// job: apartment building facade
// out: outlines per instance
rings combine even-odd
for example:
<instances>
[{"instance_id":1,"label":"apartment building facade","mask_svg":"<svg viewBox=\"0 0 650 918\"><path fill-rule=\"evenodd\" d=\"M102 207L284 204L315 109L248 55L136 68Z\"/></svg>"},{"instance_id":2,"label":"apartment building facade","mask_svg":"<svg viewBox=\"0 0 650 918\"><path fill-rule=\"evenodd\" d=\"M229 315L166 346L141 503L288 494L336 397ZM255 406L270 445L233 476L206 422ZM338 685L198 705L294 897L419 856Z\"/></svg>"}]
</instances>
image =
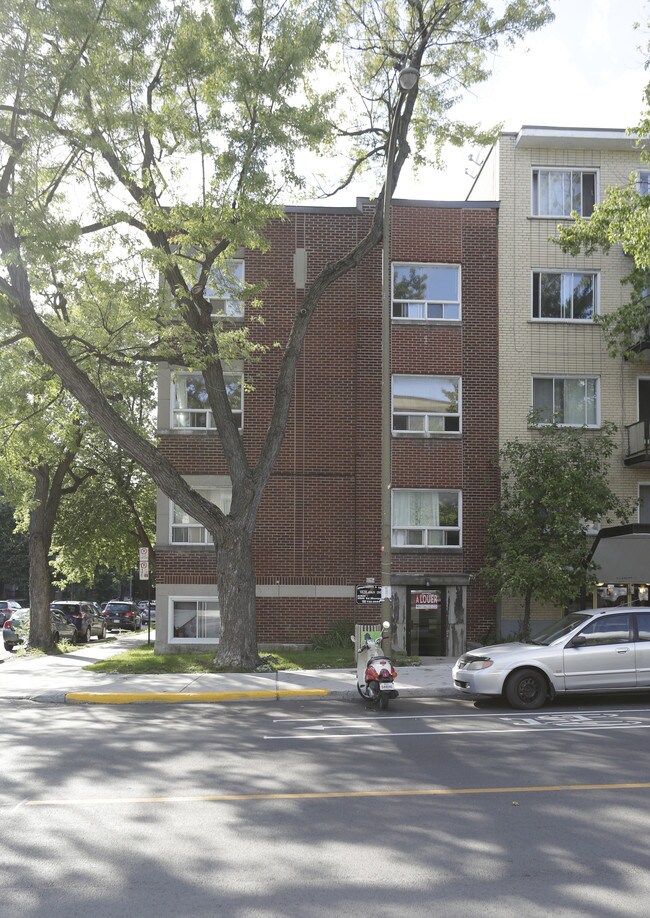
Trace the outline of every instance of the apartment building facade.
<instances>
[{"instance_id":1,"label":"apartment building facade","mask_svg":"<svg viewBox=\"0 0 650 918\"><path fill-rule=\"evenodd\" d=\"M494 461L498 437L497 203L479 201L455 203L395 201L392 214L391 292L392 462L392 550L393 640L396 647L412 653L454 656L470 642L480 642L494 629L495 605L477 575L483 562L485 515L498 496ZM338 620L379 621L379 605L362 602L381 577L381 457L382 261L380 248L327 292L312 323L296 375L293 405L282 451L261 505L254 541L258 638L261 645L303 644ZM235 294L214 292L227 321L249 323L251 338L271 347L261 361L226 368L232 408L238 415L246 451L254 463L268 424L280 352L271 345L285 341L307 285L325 263L345 252L368 230L373 204L362 198L354 208L286 208L285 219L268 225L269 251L244 251L230 265L233 278L262 285L264 325L255 322ZM217 647L220 625L214 549L204 529L160 492L157 510L156 580L157 610L156 649L167 652ZM159 375L158 438L164 453L190 482L227 512L231 485L198 373L163 365Z\"/></svg>"},{"instance_id":2,"label":"apartment building facade","mask_svg":"<svg viewBox=\"0 0 650 918\"><path fill-rule=\"evenodd\" d=\"M650 364L645 358L633 361L609 357L597 316L609 314L628 301L630 289L624 282L632 263L620 248L573 257L564 253L552 239L559 223L570 222L572 210L587 218L610 186L625 185L633 175L648 183L635 141L625 131L525 126L517 133L503 133L488 155L467 199L499 199L499 444L510 440L534 438L537 430L527 420L534 409L542 422L556 417L561 424L597 430L607 420L618 425L618 449L608 470L612 487L622 496L639 500L639 513L629 524L650 523L650 466L644 444L632 442L650 413ZM647 598L650 566L632 569L604 557L603 575L610 581L601 585L601 602L610 597L623 601ZM504 636L516 630L521 614L521 602L510 599L499 604L499 630ZM540 621L557 615L558 611L540 605L532 615ZM644 535L633 527L620 536Z\"/></svg>"}]
</instances>

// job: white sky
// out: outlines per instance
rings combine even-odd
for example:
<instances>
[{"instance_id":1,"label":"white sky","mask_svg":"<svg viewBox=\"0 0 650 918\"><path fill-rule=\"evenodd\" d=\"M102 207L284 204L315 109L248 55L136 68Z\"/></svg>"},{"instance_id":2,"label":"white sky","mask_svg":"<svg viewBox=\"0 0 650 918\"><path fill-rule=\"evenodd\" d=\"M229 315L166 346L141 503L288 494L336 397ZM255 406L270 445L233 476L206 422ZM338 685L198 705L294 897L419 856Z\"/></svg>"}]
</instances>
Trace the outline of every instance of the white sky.
<instances>
[{"instance_id":1,"label":"white sky","mask_svg":"<svg viewBox=\"0 0 650 918\"><path fill-rule=\"evenodd\" d=\"M506 49L493 62L493 77L474 89L453 113L469 122L489 126L502 121L504 130L516 132L523 124L534 125L612 128L633 128L645 106L643 91L650 78L650 71L645 70L645 48L650 37L650 0L551 0L556 19L551 24L510 49ZM450 149L446 156L447 167L444 172L425 171L416 176L404 173L396 189L396 197L435 200L464 200L471 186L471 179L464 171L477 172L467 157L472 151L477 159L480 151ZM322 204L353 205L356 197L371 194L371 187L361 183ZM635 22L641 23L639 29L632 28Z\"/></svg>"}]
</instances>

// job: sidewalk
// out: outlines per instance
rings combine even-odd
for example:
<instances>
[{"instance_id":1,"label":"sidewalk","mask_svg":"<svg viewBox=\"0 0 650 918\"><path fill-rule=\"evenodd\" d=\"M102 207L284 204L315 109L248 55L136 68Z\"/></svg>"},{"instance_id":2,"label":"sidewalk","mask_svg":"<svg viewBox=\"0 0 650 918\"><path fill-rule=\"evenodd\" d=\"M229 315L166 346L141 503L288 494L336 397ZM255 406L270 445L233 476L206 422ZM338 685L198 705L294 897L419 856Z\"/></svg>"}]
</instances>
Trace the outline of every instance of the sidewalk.
<instances>
[{"instance_id":1,"label":"sidewalk","mask_svg":"<svg viewBox=\"0 0 650 918\"><path fill-rule=\"evenodd\" d=\"M124 635L102 642L95 641L74 652L53 657L22 658L11 655L0 662L0 695L3 699L26 700L45 703L97 703L102 704L220 702L232 700L264 699L271 700L287 697L315 697L345 699L358 698L354 669L286 671L275 673L249 673L130 675L97 674L83 670L83 666L105 659L130 648L146 643L146 634ZM396 686L402 697L457 697L451 680L452 659L448 658L425 658L421 666L399 668Z\"/></svg>"}]
</instances>

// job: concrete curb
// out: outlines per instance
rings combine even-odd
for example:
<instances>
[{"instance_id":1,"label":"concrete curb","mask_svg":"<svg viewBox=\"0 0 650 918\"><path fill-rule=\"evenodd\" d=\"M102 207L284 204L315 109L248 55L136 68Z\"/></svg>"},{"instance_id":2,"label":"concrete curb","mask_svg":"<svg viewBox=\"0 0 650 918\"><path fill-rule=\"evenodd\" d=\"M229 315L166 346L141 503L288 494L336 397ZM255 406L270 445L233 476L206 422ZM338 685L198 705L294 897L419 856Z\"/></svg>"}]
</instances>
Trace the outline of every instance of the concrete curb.
<instances>
[{"instance_id":1,"label":"concrete curb","mask_svg":"<svg viewBox=\"0 0 650 918\"><path fill-rule=\"evenodd\" d=\"M258 699L275 700L282 697L321 697L333 694L327 689L307 689L285 690L272 690L209 692L82 692L69 692L64 694L64 702L76 704L123 704L146 703L210 703L240 700Z\"/></svg>"}]
</instances>

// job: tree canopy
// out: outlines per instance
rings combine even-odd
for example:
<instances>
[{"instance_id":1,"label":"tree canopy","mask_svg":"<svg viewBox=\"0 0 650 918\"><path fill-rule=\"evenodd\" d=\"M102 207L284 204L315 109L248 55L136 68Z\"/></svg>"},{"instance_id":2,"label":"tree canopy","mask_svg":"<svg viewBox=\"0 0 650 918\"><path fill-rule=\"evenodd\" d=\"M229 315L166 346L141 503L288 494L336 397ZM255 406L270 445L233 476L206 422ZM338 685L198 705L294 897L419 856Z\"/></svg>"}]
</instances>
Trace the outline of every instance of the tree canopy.
<instances>
[{"instance_id":1,"label":"tree canopy","mask_svg":"<svg viewBox=\"0 0 650 918\"><path fill-rule=\"evenodd\" d=\"M578 597L592 582L597 572L588 560L589 536L595 525L626 521L631 513L635 502L618 497L608 483L608 460L615 448L614 426L605 424L600 431L586 431L550 424L535 431L531 440L511 440L501 449L498 458L501 477L500 498L490 514L486 539L488 548L482 574L486 581L498 594L523 598L521 632L524 639L530 636L531 602L535 599L563 608Z\"/></svg>"},{"instance_id":2,"label":"tree canopy","mask_svg":"<svg viewBox=\"0 0 650 918\"><path fill-rule=\"evenodd\" d=\"M347 254L324 267L307 290L283 349L270 424L255 463L247 455L229 401L223 366L229 360L264 356L254 334L260 290L245 288L246 321L234 323L213 315L208 291L228 285L228 262L243 248L264 250L267 221L282 214L280 204L306 187L298 156L307 149L338 150L346 142L349 165L341 184L366 167L385 171L390 131L393 136L392 188L414 144L415 157L437 159L441 140L485 139L478 127L454 122L452 105L469 86L486 78L488 56L552 19L547 0L509 0L498 13L486 0L246 0L65 0L17 3L0 0L0 320L7 336L25 335L102 431L146 470L158 487L208 530L215 544L222 623L220 662L248 666L256 660L255 593L251 540L262 495L279 453L291 404L295 369L312 316L325 290L354 267L382 240L382 182L370 231ZM119 406L111 370L119 367L128 375L143 361L201 371L232 487L232 507L227 517L184 479ZM420 79L414 90L403 95L397 87L397 73L406 63L418 70Z\"/></svg>"}]
</instances>

